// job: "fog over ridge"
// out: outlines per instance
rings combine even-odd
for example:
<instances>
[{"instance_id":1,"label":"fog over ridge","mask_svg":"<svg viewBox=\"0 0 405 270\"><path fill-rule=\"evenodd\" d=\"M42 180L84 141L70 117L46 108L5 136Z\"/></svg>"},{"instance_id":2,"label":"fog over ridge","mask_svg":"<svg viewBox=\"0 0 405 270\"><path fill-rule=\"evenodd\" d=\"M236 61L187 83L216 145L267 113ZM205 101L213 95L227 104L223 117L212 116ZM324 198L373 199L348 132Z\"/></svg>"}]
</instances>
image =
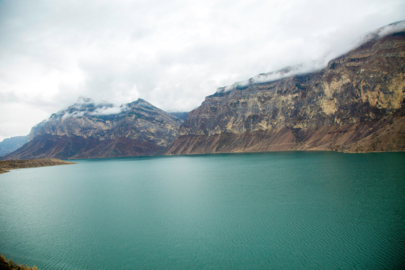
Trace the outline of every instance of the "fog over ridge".
<instances>
[{"instance_id":1,"label":"fog over ridge","mask_svg":"<svg viewBox=\"0 0 405 270\"><path fill-rule=\"evenodd\" d=\"M237 88L244 88L250 85L263 83L270 82L284 78L292 76L301 74L305 74L318 71L326 67L329 62L335 58L330 55L317 60L286 67L279 70L274 71L266 73L261 73L244 81L236 82L234 84L218 88L216 92L218 93L222 93L231 91ZM349 51L358 47L365 43L370 41L376 38L381 38L390 34L401 32L405 32L405 20L389 24L378 29L361 37L358 42L353 44L353 47Z\"/></svg>"},{"instance_id":2,"label":"fog over ridge","mask_svg":"<svg viewBox=\"0 0 405 270\"><path fill-rule=\"evenodd\" d=\"M106 102L107 101L96 102L89 98L82 96L78 98L77 102L65 109L59 111L50 117L62 118L63 119L69 117L97 116L112 115L116 115L127 111L130 109L128 104L122 104L118 106L114 104Z\"/></svg>"}]
</instances>

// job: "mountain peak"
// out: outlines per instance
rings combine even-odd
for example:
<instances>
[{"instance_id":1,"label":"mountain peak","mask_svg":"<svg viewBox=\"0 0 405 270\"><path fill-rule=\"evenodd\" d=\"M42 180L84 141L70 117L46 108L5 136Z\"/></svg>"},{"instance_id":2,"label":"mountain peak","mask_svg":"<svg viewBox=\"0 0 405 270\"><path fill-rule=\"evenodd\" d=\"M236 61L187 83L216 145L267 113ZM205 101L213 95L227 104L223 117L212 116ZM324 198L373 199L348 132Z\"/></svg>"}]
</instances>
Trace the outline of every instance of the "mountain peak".
<instances>
[{"instance_id":1,"label":"mountain peak","mask_svg":"<svg viewBox=\"0 0 405 270\"><path fill-rule=\"evenodd\" d=\"M33 127L29 136L29 143L21 151L9 154L8 158L36 158L40 157L77 158L107 157L147 155L162 152L176 137L182 121L142 99L119 106L108 103L95 103L90 98L80 97L78 102L54 114L48 119Z\"/></svg>"},{"instance_id":2,"label":"mountain peak","mask_svg":"<svg viewBox=\"0 0 405 270\"><path fill-rule=\"evenodd\" d=\"M154 106L152 104L145 100L141 98L139 98L134 102L137 104L145 104L149 106Z\"/></svg>"}]
</instances>

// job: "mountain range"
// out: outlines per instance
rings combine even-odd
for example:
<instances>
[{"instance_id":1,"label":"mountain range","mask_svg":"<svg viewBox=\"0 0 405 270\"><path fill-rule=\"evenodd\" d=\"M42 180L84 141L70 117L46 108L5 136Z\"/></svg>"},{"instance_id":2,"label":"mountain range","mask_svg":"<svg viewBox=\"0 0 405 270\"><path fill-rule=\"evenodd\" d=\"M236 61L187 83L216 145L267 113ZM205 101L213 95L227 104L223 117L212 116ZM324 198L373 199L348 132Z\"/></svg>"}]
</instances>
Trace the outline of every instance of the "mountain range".
<instances>
[{"instance_id":1,"label":"mountain range","mask_svg":"<svg viewBox=\"0 0 405 270\"><path fill-rule=\"evenodd\" d=\"M77 103L52 115L46 120L33 127L28 137L28 143L14 152L2 157L4 159L60 158L59 159L99 158L129 156L150 155L161 154L170 143L175 139L182 120L156 107L142 99L117 107L109 103L96 104L90 98L80 98Z\"/></svg>"},{"instance_id":2,"label":"mountain range","mask_svg":"<svg viewBox=\"0 0 405 270\"><path fill-rule=\"evenodd\" d=\"M207 97L200 107L190 112L187 119L180 128L179 135L165 153L170 154L187 154L300 150L334 150L348 152L393 151L405 151L405 109L404 105L405 91L405 22L403 21L381 28L367 36L365 42L355 49L329 62L326 68L309 73L298 73L299 69L289 68L266 74L261 74L244 82L221 88L214 94Z\"/></svg>"},{"instance_id":3,"label":"mountain range","mask_svg":"<svg viewBox=\"0 0 405 270\"><path fill-rule=\"evenodd\" d=\"M9 138L4 139L1 143L0 141L0 156L2 156L12 152L16 150L28 142L28 135L26 136L17 136Z\"/></svg>"},{"instance_id":4,"label":"mountain range","mask_svg":"<svg viewBox=\"0 0 405 270\"><path fill-rule=\"evenodd\" d=\"M108 103L97 104L85 97L65 110L61 110L32 128L27 144L13 152L2 157L4 159L52 158L71 159L167 154L190 154L240 152L315 150L331 150L347 152L405 151L405 22L401 21L381 28L368 35L357 48L329 62L325 68L310 71L303 65L289 67L273 72L260 74L245 81L219 88L213 95L207 96L201 106L189 113L168 113L141 99L118 107Z\"/></svg>"}]
</instances>

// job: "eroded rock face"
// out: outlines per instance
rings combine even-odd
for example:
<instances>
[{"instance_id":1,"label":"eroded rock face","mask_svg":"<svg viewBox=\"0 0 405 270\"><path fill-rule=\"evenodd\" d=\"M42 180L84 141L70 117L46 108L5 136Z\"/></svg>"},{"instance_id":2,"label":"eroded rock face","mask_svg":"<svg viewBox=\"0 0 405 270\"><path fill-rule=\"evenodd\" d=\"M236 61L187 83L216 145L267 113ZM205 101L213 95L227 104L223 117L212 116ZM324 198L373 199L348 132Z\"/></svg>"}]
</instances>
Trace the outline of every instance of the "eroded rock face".
<instances>
[{"instance_id":1,"label":"eroded rock face","mask_svg":"<svg viewBox=\"0 0 405 270\"><path fill-rule=\"evenodd\" d=\"M117 107L112 104L96 104L89 99L82 98L79 102L53 115L48 119L33 127L29 136L29 142L25 146L10 154L3 157L5 159L55 158L67 159L72 158L90 158L151 155L162 152L176 137L182 121L175 117L161 110L141 98L134 102Z\"/></svg>"},{"instance_id":2,"label":"eroded rock face","mask_svg":"<svg viewBox=\"0 0 405 270\"><path fill-rule=\"evenodd\" d=\"M167 150L167 154L183 154L229 152L245 152L291 150L334 150L354 152L405 150L405 125L404 114L405 82L404 78L405 66L405 32L398 32L382 37L376 35L367 42L354 50L329 62L327 67L317 72L292 76L268 82L255 82L251 79L248 84L236 85L228 92L222 90L206 98L200 107L191 112L179 131L179 136Z\"/></svg>"}]
</instances>

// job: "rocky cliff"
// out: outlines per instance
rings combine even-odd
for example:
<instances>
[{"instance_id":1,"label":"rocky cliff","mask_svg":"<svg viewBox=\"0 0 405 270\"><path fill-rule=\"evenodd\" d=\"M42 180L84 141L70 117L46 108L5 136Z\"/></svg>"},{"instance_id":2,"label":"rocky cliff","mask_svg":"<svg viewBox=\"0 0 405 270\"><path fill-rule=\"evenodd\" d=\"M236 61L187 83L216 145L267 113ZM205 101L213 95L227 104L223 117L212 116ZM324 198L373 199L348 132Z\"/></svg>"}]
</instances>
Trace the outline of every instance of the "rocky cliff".
<instances>
[{"instance_id":1,"label":"rocky cliff","mask_svg":"<svg viewBox=\"0 0 405 270\"><path fill-rule=\"evenodd\" d=\"M294 75L294 68L288 68L275 72L259 75L245 82L237 83L228 87L219 88L215 94L207 97L200 107L191 112L181 127L177 139L168 147L167 154L183 154L296 150L335 150L349 152L390 151L405 151L405 82L404 78L405 66L405 41L404 22L400 22L378 30L368 36L366 41L359 47L329 62L326 68L310 73ZM396 31L387 31L391 28L400 29Z\"/></svg>"},{"instance_id":2,"label":"rocky cliff","mask_svg":"<svg viewBox=\"0 0 405 270\"><path fill-rule=\"evenodd\" d=\"M108 103L97 104L86 98L81 98L78 102L66 109L54 114L48 119L33 127L29 136L29 142L21 148L1 158L4 159L58 158L64 159L113 157L127 156L150 155L161 153L175 139L182 121L175 117L161 110L141 98L134 102L117 107Z\"/></svg>"}]
</instances>

